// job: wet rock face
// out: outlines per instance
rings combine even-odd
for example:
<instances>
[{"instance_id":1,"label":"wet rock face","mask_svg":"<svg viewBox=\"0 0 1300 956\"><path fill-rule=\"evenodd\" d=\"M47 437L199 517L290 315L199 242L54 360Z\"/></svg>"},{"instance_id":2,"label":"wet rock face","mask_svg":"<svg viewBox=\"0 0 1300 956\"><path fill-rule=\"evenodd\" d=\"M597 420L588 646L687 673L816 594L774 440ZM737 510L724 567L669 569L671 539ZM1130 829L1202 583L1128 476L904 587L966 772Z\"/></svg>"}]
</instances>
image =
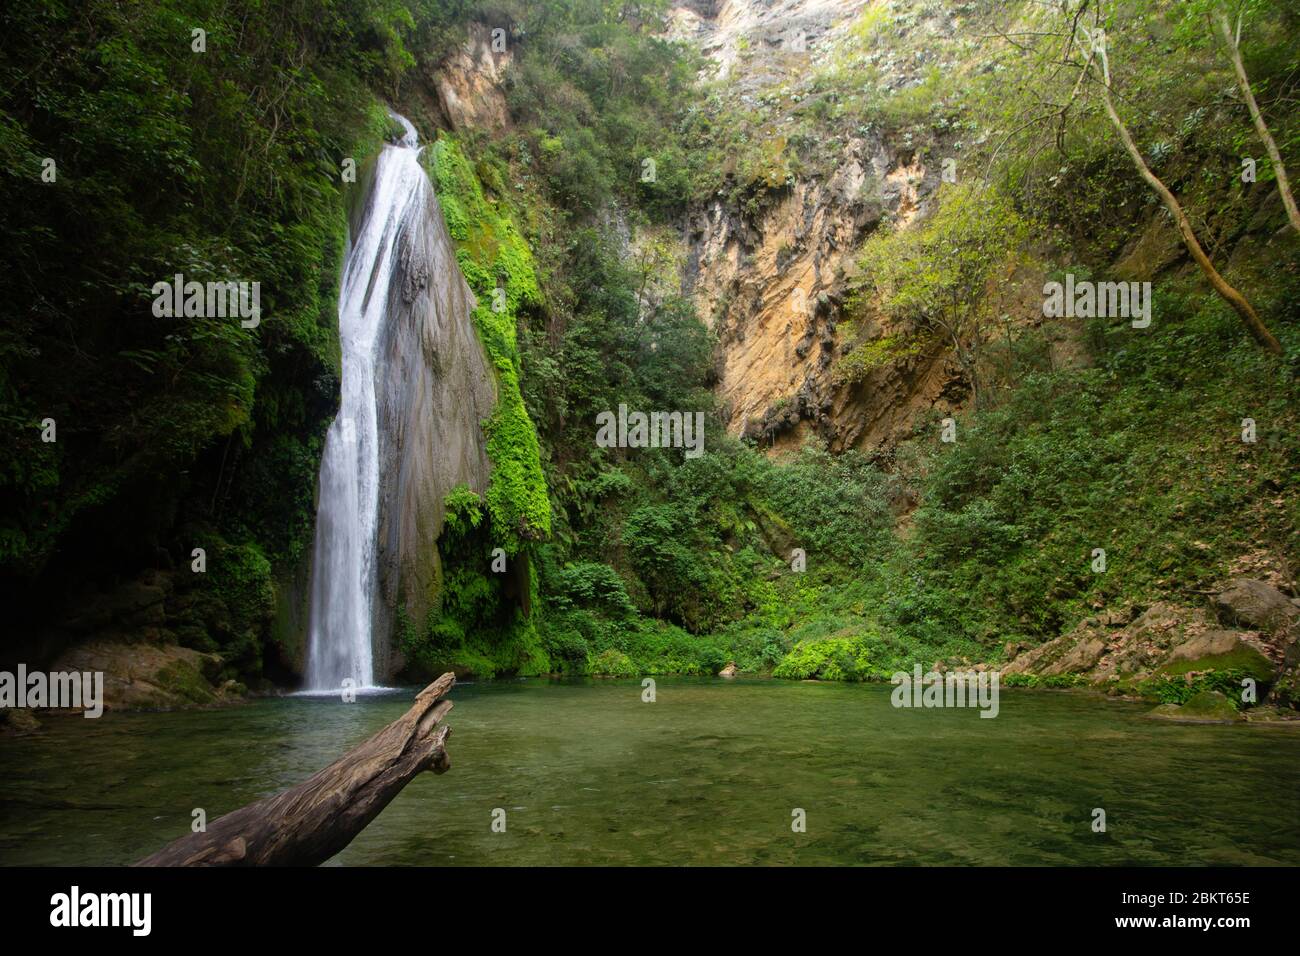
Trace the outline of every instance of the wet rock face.
<instances>
[{"instance_id":1,"label":"wet rock face","mask_svg":"<svg viewBox=\"0 0 1300 956\"><path fill-rule=\"evenodd\" d=\"M375 676L381 680L400 670L401 663L388 640L399 601L412 622L423 622L438 588L440 568L436 544L444 526L446 494L461 483L482 494L486 491L490 468L481 422L490 417L496 404L496 387L471 317L476 301L462 274L435 194L430 186L423 196L424 214L409 217L397 237L400 275L390 286L389 319L378 341L377 411L379 434L378 600L376 604Z\"/></svg>"}]
</instances>

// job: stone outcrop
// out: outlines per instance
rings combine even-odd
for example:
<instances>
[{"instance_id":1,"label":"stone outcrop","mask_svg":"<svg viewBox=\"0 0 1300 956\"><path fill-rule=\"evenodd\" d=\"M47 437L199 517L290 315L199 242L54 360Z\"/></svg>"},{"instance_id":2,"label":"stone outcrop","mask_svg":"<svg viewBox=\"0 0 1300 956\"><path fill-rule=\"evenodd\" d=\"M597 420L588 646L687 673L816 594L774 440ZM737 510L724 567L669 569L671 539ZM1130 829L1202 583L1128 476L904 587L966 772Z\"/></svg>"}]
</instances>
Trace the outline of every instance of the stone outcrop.
<instances>
[{"instance_id":1,"label":"stone outcrop","mask_svg":"<svg viewBox=\"0 0 1300 956\"><path fill-rule=\"evenodd\" d=\"M718 65L720 75L742 92L752 92L781 79L792 69L802 65L808 53L828 49L837 37L850 27L854 18L867 4L867 0L687 0L672 9L670 32L675 38L691 40ZM759 50L763 55L746 57L745 52Z\"/></svg>"},{"instance_id":2,"label":"stone outcrop","mask_svg":"<svg viewBox=\"0 0 1300 956\"><path fill-rule=\"evenodd\" d=\"M168 710L227 703L244 697L246 689L235 681L221 679L223 663L219 655L204 653L176 645L160 645L96 639L73 647L60 656L51 667L51 671L104 672L104 707L105 711Z\"/></svg>"},{"instance_id":3,"label":"stone outcrop","mask_svg":"<svg viewBox=\"0 0 1300 956\"><path fill-rule=\"evenodd\" d=\"M719 197L692 212L688 220L684 286L701 316L718 334L715 377L728 430L777 450L799 446L813 432L834 450L890 444L908 435L925 412L938 405L946 414L968 398L957 367L938 346L890 363L855 384L834 381L834 362L854 345L838 330L846 290L862 240L878 227L904 227L923 212L940 179L938 170L925 167L915 146L861 126L857 135L825 143L831 165L769 184L757 203ZM816 59L829 56L866 6L865 0L723 0L687 3L674 11L674 34L692 41L715 62L732 101L747 109L764 97L802 99ZM783 143L790 117L777 115L769 127L753 132L762 139ZM856 337L872 339L898 332L873 316ZM892 64L885 83L900 88L914 79L903 64ZM948 19L937 15L928 28L951 30Z\"/></svg>"},{"instance_id":4,"label":"stone outcrop","mask_svg":"<svg viewBox=\"0 0 1300 956\"><path fill-rule=\"evenodd\" d=\"M1300 605L1277 588L1263 581L1243 578L1238 578L1229 582L1228 587L1216 596L1214 602L1216 612L1225 623L1270 632L1288 632L1300 624Z\"/></svg>"},{"instance_id":5,"label":"stone outcrop","mask_svg":"<svg viewBox=\"0 0 1300 956\"><path fill-rule=\"evenodd\" d=\"M459 48L441 62L428 78L437 100L437 106L445 125L456 131L468 129L497 132L509 126L510 120L504 89L505 74L513 61L509 37L502 33L493 34L494 28L482 23L472 23L469 28L468 38Z\"/></svg>"},{"instance_id":6,"label":"stone outcrop","mask_svg":"<svg viewBox=\"0 0 1300 956\"><path fill-rule=\"evenodd\" d=\"M840 169L827 179L799 181L778 192L776 200L755 217L744 216L718 200L691 216L685 282L701 316L718 333L717 386L729 430L774 446L797 445L809 428L828 439L833 449L856 447L908 432L918 409L928 409L948 394L956 369L936 350L888 367L864 384L841 386L833 382L833 365L846 345L836 333L846 282L862 239L886 218L897 219L923 206L938 178L907 155L896 154L879 139L860 138L847 144ZM896 331L883 323L868 334L884 336Z\"/></svg>"},{"instance_id":7,"label":"stone outcrop","mask_svg":"<svg viewBox=\"0 0 1300 956\"><path fill-rule=\"evenodd\" d=\"M1035 647L1026 648L1021 642L1007 642L1002 673L1042 676L1076 675L1088 683L1128 691L1149 678L1182 678L1190 683L1196 676L1214 671L1240 672L1271 688L1267 704L1294 708L1300 701L1300 645L1296 640L1297 608L1290 597L1274 586L1254 579L1235 579L1213 597L1211 610L1161 601L1139 612L1138 608L1117 609L1083 621L1071 631Z\"/></svg>"}]
</instances>

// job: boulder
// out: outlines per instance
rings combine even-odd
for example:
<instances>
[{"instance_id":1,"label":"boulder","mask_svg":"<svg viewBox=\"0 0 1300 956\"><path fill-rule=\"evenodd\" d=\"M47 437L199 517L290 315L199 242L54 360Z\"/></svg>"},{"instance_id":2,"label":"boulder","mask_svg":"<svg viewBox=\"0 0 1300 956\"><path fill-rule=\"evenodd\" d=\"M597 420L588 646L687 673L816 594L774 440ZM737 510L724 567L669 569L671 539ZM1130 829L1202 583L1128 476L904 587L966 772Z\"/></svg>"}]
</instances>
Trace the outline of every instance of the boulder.
<instances>
[{"instance_id":1,"label":"boulder","mask_svg":"<svg viewBox=\"0 0 1300 956\"><path fill-rule=\"evenodd\" d=\"M1271 633L1292 629L1300 619L1300 611L1286 594L1271 585L1257 579L1237 578L1229 582L1228 587L1214 598L1215 610L1222 622L1227 626L1245 627Z\"/></svg>"},{"instance_id":2,"label":"boulder","mask_svg":"<svg viewBox=\"0 0 1300 956\"><path fill-rule=\"evenodd\" d=\"M1225 630L1211 630L1200 634L1175 647L1169 654L1167 660L1171 662L1181 660L1194 660L1203 657L1226 654L1240 646L1241 642L1237 632Z\"/></svg>"},{"instance_id":3,"label":"boulder","mask_svg":"<svg viewBox=\"0 0 1300 956\"><path fill-rule=\"evenodd\" d=\"M1133 605L1126 608L1109 610L1100 615L1099 623L1107 627L1114 628L1124 627L1136 620L1139 615L1139 609Z\"/></svg>"},{"instance_id":4,"label":"boulder","mask_svg":"<svg viewBox=\"0 0 1300 956\"><path fill-rule=\"evenodd\" d=\"M1037 646L1024 650L1001 669L1004 674L1024 673L1029 674L1040 672L1040 666L1045 666L1056 660L1074 644L1075 639L1073 634L1065 634Z\"/></svg>"},{"instance_id":5,"label":"boulder","mask_svg":"<svg viewBox=\"0 0 1300 956\"><path fill-rule=\"evenodd\" d=\"M1175 704L1162 704L1152 710L1147 716L1152 718L1191 723L1214 723L1240 721L1244 718L1228 698L1218 691L1204 691L1197 694L1180 706Z\"/></svg>"},{"instance_id":6,"label":"boulder","mask_svg":"<svg viewBox=\"0 0 1300 956\"><path fill-rule=\"evenodd\" d=\"M1043 668L1041 674L1049 676L1086 672L1095 667L1106 652L1107 644L1099 638L1085 638L1080 640L1057 660Z\"/></svg>"},{"instance_id":7,"label":"boulder","mask_svg":"<svg viewBox=\"0 0 1300 956\"><path fill-rule=\"evenodd\" d=\"M181 646L107 640L94 640L69 648L51 667L50 671L104 672L104 710L171 710L205 706L227 702L241 696L242 686L231 682L218 689L213 683L220 678L222 659L214 654L206 654Z\"/></svg>"},{"instance_id":8,"label":"boulder","mask_svg":"<svg viewBox=\"0 0 1300 956\"><path fill-rule=\"evenodd\" d=\"M1099 631L1096 622L1084 621L1073 630L1036 647L1025 650L1001 669L1004 674L1026 673L1049 676L1088 671L1095 667L1108 650L1104 631Z\"/></svg>"},{"instance_id":9,"label":"boulder","mask_svg":"<svg viewBox=\"0 0 1300 956\"><path fill-rule=\"evenodd\" d=\"M1137 643L1164 650L1180 642L1183 635L1200 627L1209 628L1213 623L1205 612L1198 608L1190 608L1166 602L1157 602L1134 621L1127 631Z\"/></svg>"},{"instance_id":10,"label":"boulder","mask_svg":"<svg viewBox=\"0 0 1300 956\"><path fill-rule=\"evenodd\" d=\"M1240 670L1259 681L1271 681L1275 670L1274 665L1261 651L1244 640L1243 632L1223 630L1209 630L1196 635L1171 650L1162 663L1161 671L1174 674L1210 670Z\"/></svg>"}]
</instances>

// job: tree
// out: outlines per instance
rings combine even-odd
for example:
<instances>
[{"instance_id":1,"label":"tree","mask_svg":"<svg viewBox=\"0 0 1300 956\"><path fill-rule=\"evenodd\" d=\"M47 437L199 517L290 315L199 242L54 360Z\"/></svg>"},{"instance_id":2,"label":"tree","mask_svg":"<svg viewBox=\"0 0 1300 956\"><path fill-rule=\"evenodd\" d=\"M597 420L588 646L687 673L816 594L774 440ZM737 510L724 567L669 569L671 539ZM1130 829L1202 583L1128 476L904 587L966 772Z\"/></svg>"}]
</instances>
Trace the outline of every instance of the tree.
<instances>
[{"instance_id":1,"label":"tree","mask_svg":"<svg viewBox=\"0 0 1300 956\"><path fill-rule=\"evenodd\" d=\"M989 287L998 278L1008 276L1027 256L1029 225L1017 212L1009 200L993 187L964 184L947 187L940 193L938 209L917 227L876 232L865 244L860 264L878 296L881 309L896 318L911 320L939 334L948 342L972 389L977 406L981 398L980 355L996 304Z\"/></svg>"},{"instance_id":2,"label":"tree","mask_svg":"<svg viewBox=\"0 0 1300 956\"><path fill-rule=\"evenodd\" d=\"M1245 69L1240 50L1242 15L1238 17L1235 33L1232 29L1226 12L1219 6L1207 11L1207 16L1222 38L1233 66L1238 85L1260 138L1263 142L1273 167L1279 192L1292 227L1300 233L1300 211L1293 196L1279 149L1263 117L1252 91L1249 79Z\"/></svg>"},{"instance_id":3,"label":"tree","mask_svg":"<svg viewBox=\"0 0 1300 956\"><path fill-rule=\"evenodd\" d=\"M1275 354L1282 354L1281 345L1260 318L1248 300L1221 276L1202 247L1183 208L1171 191L1150 169L1115 107L1112 95L1110 66L1105 33L1098 24L1091 30L1079 23L1078 28L1087 42L1082 47L1088 51L1082 66L1083 75L1090 76L1095 64L1099 64L1101 73L1100 90L1106 112L1130 157L1142 177L1158 195L1176 222L1184 244L1215 290L1239 314L1250 333L1262 347Z\"/></svg>"}]
</instances>

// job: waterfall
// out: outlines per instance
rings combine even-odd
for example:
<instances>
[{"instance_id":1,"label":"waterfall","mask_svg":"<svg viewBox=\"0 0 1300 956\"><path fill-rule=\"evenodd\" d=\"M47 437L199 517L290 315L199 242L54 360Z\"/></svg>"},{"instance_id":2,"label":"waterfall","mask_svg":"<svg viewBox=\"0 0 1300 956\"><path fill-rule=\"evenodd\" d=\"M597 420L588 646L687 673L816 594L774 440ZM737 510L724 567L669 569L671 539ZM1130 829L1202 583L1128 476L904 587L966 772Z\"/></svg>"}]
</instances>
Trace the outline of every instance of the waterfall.
<instances>
[{"instance_id":1,"label":"waterfall","mask_svg":"<svg viewBox=\"0 0 1300 956\"><path fill-rule=\"evenodd\" d=\"M457 263L456 251L431 184L419 162L421 147L412 123L392 113L405 132L397 142L385 145L364 179L351 218L339 300L339 324L342 353L342 396L338 414L327 433L321 467L311 587L305 691L336 694L347 677L363 690L396 673L403 664L402 651L390 641L400 609L411 624L421 625L435 606L442 581L438 542L445 518L445 495L459 485L484 493L491 473L482 424L496 406L496 384L472 318L477 302Z\"/></svg>"},{"instance_id":2,"label":"waterfall","mask_svg":"<svg viewBox=\"0 0 1300 956\"><path fill-rule=\"evenodd\" d=\"M342 357L342 393L339 411L327 433L321 466L314 554L306 681L307 690L339 691L345 678L352 678L359 689L374 686L372 637L378 576L377 543L380 480L379 469L380 438L376 396L378 343L390 316L390 285L403 280L399 262L401 236L410 228L410 217L424 214L429 183L418 161L419 148L414 128L406 119L393 114L407 132L397 144L385 144L376 160L370 196L359 226L349 238L339 297L339 328Z\"/></svg>"}]
</instances>

